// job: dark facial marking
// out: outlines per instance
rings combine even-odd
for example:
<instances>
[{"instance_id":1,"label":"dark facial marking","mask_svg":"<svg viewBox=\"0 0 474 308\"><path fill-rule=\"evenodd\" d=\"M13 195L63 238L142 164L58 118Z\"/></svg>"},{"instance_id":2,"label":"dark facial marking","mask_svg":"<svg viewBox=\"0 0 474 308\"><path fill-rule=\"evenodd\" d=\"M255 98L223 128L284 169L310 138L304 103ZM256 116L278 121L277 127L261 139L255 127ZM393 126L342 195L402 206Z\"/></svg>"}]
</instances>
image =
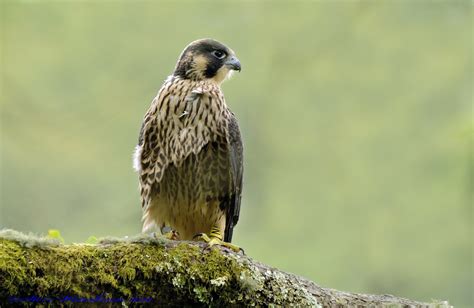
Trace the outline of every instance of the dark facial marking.
<instances>
[{"instance_id":1,"label":"dark facial marking","mask_svg":"<svg viewBox=\"0 0 474 308\"><path fill-rule=\"evenodd\" d=\"M187 46L183 52L178 62L173 75L188 79L192 78L194 76L187 76L187 72L193 67L193 58L200 55L204 56L207 59L208 63L204 72L202 72L205 78L211 78L215 76L217 72L223 65L227 57L230 53L230 50L224 45L214 40L207 39L194 42Z\"/></svg>"},{"instance_id":2,"label":"dark facial marking","mask_svg":"<svg viewBox=\"0 0 474 308\"><path fill-rule=\"evenodd\" d=\"M204 74L206 78L210 78L214 77L217 73L217 72L223 65L224 61L223 59L219 59L211 54L207 53L209 54L204 55L206 56L208 60L208 64L206 70Z\"/></svg>"}]
</instances>

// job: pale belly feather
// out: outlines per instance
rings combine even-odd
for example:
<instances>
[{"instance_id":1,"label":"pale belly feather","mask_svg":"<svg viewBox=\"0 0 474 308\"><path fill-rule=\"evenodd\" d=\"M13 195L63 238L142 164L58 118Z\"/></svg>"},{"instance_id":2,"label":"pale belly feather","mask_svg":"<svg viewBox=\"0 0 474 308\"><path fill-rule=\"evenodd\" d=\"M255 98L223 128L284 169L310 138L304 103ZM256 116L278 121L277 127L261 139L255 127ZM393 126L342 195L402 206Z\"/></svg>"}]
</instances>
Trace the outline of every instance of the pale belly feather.
<instances>
[{"instance_id":1,"label":"pale belly feather","mask_svg":"<svg viewBox=\"0 0 474 308\"><path fill-rule=\"evenodd\" d=\"M155 193L145 214L147 218L159 228L168 226L179 233L180 240L192 240L195 235L201 233L209 233L214 226L218 227L223 234L225 226L225 210L220 208L222 198L229 194L230 176L227 155L224 145L214 143L204 147L198 155L192 154L178 167L174 165L168 167L161 182L155 188Z\"/></svg>"}]
</instances>

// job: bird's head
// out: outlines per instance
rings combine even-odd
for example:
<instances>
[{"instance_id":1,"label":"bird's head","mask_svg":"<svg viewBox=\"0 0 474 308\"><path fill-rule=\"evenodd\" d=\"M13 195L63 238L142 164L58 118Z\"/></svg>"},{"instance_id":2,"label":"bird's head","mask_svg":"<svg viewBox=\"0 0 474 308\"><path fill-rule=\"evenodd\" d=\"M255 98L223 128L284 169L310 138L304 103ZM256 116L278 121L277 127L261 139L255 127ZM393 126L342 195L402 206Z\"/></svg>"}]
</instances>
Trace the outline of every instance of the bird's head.
<instances>
[{"instance_id":1,"label":"bird's head","mask_svg":"<svg viewBox=\"0 0 474 308\"><path fill-rule=\"evenodd\" d=\"M209 79L214 81L219 84L231 75L233 71L241 71L241 65L234 52L223 44L213 39L200 39L189 44L182 53L178 61L173 75L178 76L184 79L199 80Z\"/></svg>"}]
</instances>

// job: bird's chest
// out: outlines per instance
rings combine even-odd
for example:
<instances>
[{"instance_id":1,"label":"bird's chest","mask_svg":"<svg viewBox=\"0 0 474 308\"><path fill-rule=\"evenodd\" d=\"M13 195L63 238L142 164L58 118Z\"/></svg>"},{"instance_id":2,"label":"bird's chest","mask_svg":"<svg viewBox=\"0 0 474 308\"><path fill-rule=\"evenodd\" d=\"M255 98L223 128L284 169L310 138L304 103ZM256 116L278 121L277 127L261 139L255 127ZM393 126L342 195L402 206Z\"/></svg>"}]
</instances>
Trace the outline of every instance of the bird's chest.
<instances>
[{"instance_id":1,"label":"bird's chest","mask_svg":"<svg viewBox=\"0 0 474 308\"><path fill-rule=\"evenodd\" d=\"M162 148L171 159L173 163L179 166L190 153L198 154L201 149L208 143L217 141L227 137L228 115L229 111L223 102L206 94L195 93L191 90L183 94L174 93L170 95L168 103L165 108L158 113L157 118L159 125L163 129L159 132L159 139L163 144Z\"/></svg>"},{"instance_id":2,"label":"bird's chest","mask_svg":"<svg viewBox=\"0 0 474 308\"><path fill-rule=\"evenodd\" d=\"M169 111L164 113L164 119L173 130L173 134L178 133L182 139L187 135L195 131L196 135L208 133L220 134L224 133L225 127L227 123L227 115L228 111L222 100L203 93L196 93L192 91L186 91L184 95L175 93L170 95L168 107Z\"/></svg>"}]
</instances>

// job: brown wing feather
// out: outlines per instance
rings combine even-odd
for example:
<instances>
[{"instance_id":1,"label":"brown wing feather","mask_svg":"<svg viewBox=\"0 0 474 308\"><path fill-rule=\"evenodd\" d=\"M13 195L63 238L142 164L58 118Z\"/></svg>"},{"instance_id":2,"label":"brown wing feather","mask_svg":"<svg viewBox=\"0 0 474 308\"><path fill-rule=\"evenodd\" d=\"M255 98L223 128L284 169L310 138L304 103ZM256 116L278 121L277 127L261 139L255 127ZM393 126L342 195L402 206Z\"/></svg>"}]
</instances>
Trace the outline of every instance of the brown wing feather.
<instances>
[{"instance_id":1,"label":"brown wing feather","mask_svg":"<svg viewBox=\"0 0 474 308\"><path fill-rule=\"evenodd\" d=\"M243 148L239 126L233 113L228 126L229 140L229 157L231 169L232 181L231 193L226 210L226 224L224 236L224 241L231 242L233 233L233 229L239 220L241 199L243 176Z\"/></svg>"}]
</instances>

